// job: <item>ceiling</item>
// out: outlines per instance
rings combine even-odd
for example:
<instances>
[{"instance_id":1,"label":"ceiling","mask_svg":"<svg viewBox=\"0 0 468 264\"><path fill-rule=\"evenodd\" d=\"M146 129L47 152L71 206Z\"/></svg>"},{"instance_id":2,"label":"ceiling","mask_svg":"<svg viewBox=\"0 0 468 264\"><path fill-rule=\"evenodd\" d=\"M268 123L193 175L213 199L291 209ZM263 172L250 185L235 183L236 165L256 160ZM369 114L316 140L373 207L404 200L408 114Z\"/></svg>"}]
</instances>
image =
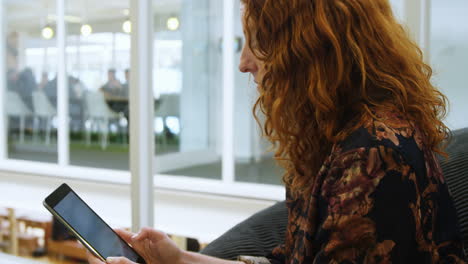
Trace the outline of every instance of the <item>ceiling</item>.
<instances>
[{"instance_id":1,"label":"ceiling","mask_svg":"<svg viewBox=\"0 0 468 264\"><path fill-rule=\"evenodd\" d=\"M130 0L103 0L99 1L91 0L65 0L66 4L66 22L79 24L84 23L110 23L113 21L123 21L127 19L129 15ZM5 11L9 25L19 31L34 31L48 24L54 24L56 19L56 0L4 0L5 6ZM153 0L153 8L156 15L161 14L176 14L180 12L182 0Z\"/></svg>"}]
</instances>

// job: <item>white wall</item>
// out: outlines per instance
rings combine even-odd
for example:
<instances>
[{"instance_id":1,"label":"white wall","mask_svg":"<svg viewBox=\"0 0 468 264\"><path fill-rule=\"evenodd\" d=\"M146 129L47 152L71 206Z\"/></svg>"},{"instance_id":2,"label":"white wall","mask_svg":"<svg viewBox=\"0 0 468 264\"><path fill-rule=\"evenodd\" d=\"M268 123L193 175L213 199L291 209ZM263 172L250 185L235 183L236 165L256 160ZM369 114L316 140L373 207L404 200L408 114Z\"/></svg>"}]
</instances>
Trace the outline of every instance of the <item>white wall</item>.
<instances>
[{"instance_id":1,"label":"white wall","mask_svg":"<svg viewBox=\"0 0 468 264\"><path fill-rule=\"evenodd\" d=\"M431 63L435 71L434 82L447 96L450 102L450 111L446 121L447 125L452 129L456 129L468 127L468 83L467 79L468 71L468 18L466 15L468 12L468 1L464 0L453 0L449 1L443 0L432 0L432 6L431 47Z\"/></svg>"},{"instance_id":2,"label":"white wall","mask_svg":"<svg viewBox=\"0 0 468 264\"><path fill-rule=\"evenodd\" d=\"M207 243L215 239L233 226L257 212L273 204L273 201L264 201L218 196L173 191L156 189L154 194L155 208L155 227L167 233L196 238L203 243ZM113 227L130 227L131 218L130 205L130 189L128 185L106 184L87 181L67 180L68 184L106 221ZM65 180L62 179L32 175L0 172L0 206L9 206L36 211L45 215L50 215L42 205L42 200Z\"/></svg>"}]
</instances>

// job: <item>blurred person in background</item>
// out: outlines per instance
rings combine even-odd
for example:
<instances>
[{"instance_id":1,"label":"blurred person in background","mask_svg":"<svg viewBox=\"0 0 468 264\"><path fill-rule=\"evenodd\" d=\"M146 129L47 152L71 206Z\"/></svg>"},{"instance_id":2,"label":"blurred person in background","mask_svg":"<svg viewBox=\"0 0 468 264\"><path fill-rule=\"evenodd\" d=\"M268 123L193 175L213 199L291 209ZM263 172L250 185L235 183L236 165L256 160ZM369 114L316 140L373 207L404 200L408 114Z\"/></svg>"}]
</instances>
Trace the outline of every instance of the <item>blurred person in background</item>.
<instances>
[{"instance_id":1,"label":"blurred person in background","mask_svg":"<svg viewBox=\"0 0 468 264\"><path fill-rule=\"evenodd\" d=\"M123 97L127 97L128 99L129 95L130 79L130 69L126 69L125 72L125 83L121 86L123 87L122 94Z\"/></svg>"},{"instance_id":2,"label":"blurred person in background","mask_svg":"<svg viewBox=\"0 0 468 264\"><path fill-rule=\"evenodd\" d=\"M41 75L41 80L39 84L38 85L38 90L43 91L45 90L45 88L49 82L48 72L47 74L47 72L43 72Z\"/></svg>"},{"instance_id":3,"label":"blurred person in background","mask_svg":"<svg viewBox=\"0 0 468 264\"><path fill-rule=\"evenodd\" d=\"M33 72L31 68L25 68L24 70L20 72L17 81L16 87L16 91L20 96L23 101L29 108L29 109L33 110L32 93L34 91L37 89L37 84Z\"/></svg>"},{"instance_id":4,"label":"blurred person in background","mask_svg":"<svg viewBox=\"0 0 468 264\"><path fill-rule=\"evenodd\" d=\"M116 70L114 69L109 69L107 74L108 78L107 82L103 85L100 89L104 94L106 98L119 97L123 94L124 89L121 83L116 77Z\"/></svg>"}]
</instances>

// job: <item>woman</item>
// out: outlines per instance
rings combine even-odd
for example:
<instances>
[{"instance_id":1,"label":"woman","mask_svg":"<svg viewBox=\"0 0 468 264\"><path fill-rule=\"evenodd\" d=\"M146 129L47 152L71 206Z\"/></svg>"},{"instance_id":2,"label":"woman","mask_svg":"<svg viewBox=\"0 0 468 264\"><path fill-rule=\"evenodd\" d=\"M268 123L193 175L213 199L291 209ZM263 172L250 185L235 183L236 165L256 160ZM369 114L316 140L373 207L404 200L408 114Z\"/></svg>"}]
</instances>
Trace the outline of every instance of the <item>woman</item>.
<instances>
[{"instance_id":1,"label":"woman","mask_svg":"<svg viewBox=\"0 0 468 264\"><path fill-rule=\"evenodd\" d=\"M285 242L266 257L241 257L237 262L225 261L179 250L163 233L150 229L144 229L132 239L132 234L120 231L121 235L151 264L186 263L438 263L464 263L459 229L452 201L434 153L443 153L442 143L448 138L449 132L441 120L446 112L446 97L430 84L431 68L423 62L421 51L395 19L387 0L242 0L244 29L247 41L242 54L240 70L254 75L260 94L256 105L265 115L264 133L277 148L275 157L286 170L284 181L286 185L289 220ZM131 263L124 259L111 259L110 263Z\"/></svg>"}]
</instances>

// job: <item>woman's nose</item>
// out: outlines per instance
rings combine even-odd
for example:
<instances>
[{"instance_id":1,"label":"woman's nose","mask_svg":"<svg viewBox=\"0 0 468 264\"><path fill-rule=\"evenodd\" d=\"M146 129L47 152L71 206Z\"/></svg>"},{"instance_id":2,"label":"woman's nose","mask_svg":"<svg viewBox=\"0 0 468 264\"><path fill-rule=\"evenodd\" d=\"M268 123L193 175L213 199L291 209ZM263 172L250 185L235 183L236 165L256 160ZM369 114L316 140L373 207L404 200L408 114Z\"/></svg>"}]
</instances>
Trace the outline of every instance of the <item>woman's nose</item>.
<instances>
[{"instance_id":1,"label":"woman's nose","mask_svg":"<svg viewBox=\"0 0 468 264\"><path fill-rule=\"evenodd\" d=\"M241 60L239 66L239 71L243 73L247 73L249 72L249 68L247 63L246 62L246 61L241 58Z\"/></svg>"},{"instance_id":2,"label":"woman's nose","mask_svg":"<svg viewBox=\"0 0 468 264\"><path fill-rule=\"evenodd\" d=\"M244 46L244 48L243 48L240 60L239 69L241 72L246 73L250 72L251 73L255 73L258 71L258 67L256 64L256 59L248 47Z\"/></svg>"},{"instance_id":3,"label":"woman's nose","mask_svg":"<svg viewBox=\"0 0 468 264\"><path fill-rule=\"evenodd\" d=\"M239 66L239 68L240 72L247 73L255 73L258 71L258 67L255 62L254 60L246 58L242 59L242 57Z\"/></svg>"}]
</instances>

